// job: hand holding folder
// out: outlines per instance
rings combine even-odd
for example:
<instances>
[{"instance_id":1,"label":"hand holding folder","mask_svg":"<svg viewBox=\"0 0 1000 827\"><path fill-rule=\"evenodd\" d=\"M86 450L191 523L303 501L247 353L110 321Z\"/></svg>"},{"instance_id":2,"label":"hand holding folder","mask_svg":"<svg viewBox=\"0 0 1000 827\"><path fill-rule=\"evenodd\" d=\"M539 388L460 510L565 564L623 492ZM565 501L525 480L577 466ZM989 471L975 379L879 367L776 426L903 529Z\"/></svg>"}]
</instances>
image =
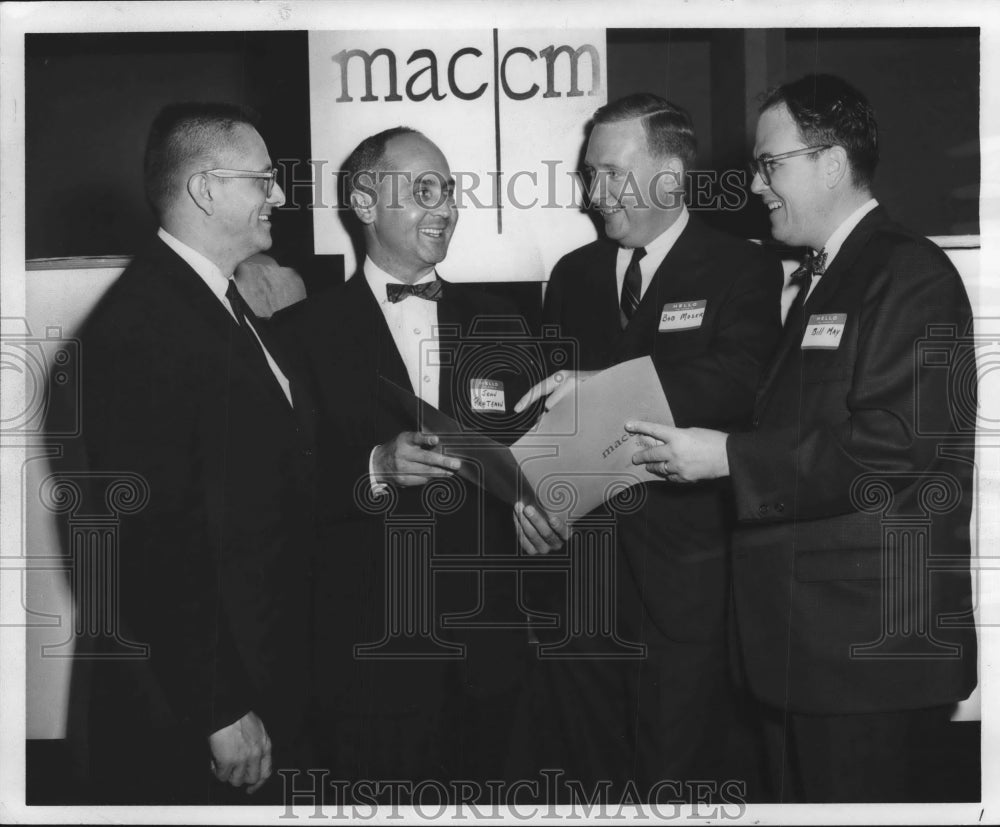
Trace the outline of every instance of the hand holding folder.
<instances>
[{"instance_id":1,"label":"hand holding folder","mask_svg":"<svg viewBox=\"0 0 1000 827\"><path fill-rule=\"evenodd\" d=\"M569 524L633 485L660 479L630 462L635 451L656 444L647 437L625 432L625 420L636 419L670 425L674 421L651 359L645 356L604 370L581 382L542 416L537 424L509 448L486 436L463 429L456 421L383 377L379 378L386 396L409 416L416 428L438 435L440 449L463 460L459 475L482 486L512 506L519 501L537 507Z\"/></svg>"}]
</instances>

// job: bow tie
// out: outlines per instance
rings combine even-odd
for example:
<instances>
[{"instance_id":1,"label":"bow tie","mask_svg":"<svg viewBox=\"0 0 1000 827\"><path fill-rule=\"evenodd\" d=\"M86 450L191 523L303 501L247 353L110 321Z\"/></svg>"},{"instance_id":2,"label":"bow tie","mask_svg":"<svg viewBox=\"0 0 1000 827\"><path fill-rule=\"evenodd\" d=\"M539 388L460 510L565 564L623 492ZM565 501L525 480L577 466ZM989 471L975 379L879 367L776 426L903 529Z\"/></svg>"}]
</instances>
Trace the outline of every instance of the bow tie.
<instances>
[{"instance_id":1,"label":"bow tie","mask_svg":"<svg viewBox=\"0 0 1000 827\"><path fill-rule=\"evenodd\" d=\"M419 284L389 283L386 286L387 298L390 303L397 303L410 295L430 301L440 301L443 289L443 282L439 277L431 281Z\"/></svg>"},{"instance_id":2,"label":"bow tie","mask_svg":"<svg viewBox=\"0 0 1000 827\"><path fill-rule=\"evenodd\" d=\"M811 283L813 276L822 276L825 272L826 266L827 254L824 249L817 254L811 251L807 254L798 268L790 275L790 284L795 284L807 288Z\"/></svg>"}]
</instances>

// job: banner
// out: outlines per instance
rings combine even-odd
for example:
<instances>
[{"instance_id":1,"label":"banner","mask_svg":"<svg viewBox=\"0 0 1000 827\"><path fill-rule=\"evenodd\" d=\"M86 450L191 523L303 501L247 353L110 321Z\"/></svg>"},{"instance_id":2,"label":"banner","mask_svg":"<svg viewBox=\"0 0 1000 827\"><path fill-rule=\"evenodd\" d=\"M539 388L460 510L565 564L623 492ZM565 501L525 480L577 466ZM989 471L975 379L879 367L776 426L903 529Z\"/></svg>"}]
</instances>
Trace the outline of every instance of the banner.
<instances>
[{"instance_id":1,"label":"banner","mask_svg":"<svg viewBox=\"0 0 1000 827\"><path fill-rule=\"evenodd\" d=\"M358 267L335 178L352 149L368 136L401 124L419 130L442 149L455 177L459 219L447 259L437 269L452 281L544 281L560 256L596 238L595 225L582 210L583 184L577 172L588 120L607 101L605 30L479 30L469 31L310 31L309 53L312 155L316 178L314 221L315 253L345 255L345 272L351 276Z\"/></svg>"}]
</instances>

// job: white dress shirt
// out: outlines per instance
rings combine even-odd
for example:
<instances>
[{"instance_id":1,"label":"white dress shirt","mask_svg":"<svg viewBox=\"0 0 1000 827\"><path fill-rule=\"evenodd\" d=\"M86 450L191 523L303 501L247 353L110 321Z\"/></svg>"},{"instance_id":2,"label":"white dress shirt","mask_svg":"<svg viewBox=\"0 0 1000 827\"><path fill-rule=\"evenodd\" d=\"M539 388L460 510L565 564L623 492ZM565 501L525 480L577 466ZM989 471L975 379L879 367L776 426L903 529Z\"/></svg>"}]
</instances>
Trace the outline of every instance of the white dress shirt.
<instances>
[{"instance_id":1,"label":"white dress shirt","mask_svg":"<svg viewBox=\"0 0 1000 827\"><path fill-rule=\"evenodd\" d=\"M366 257L363 270L365 279L377 302L391 333L398 352L406 369L414 394L430 405L438 408L440 389L440 360L436 358L439 351L437 345L438 303L410 295L395 303L388 301L386 285L406 283L378 267L370 258ZM374 474L374 447L369 458L370 482L374 493L381 493L387 486L376 482ZM437 278L436 270L432 269L413 284L429 283Z\"/></svg>"},{"instance_id":2,"label":"white dress shirt","mask_svg":"<svg viewBox=\"0 0 1000 827\"><path fill-rule=\"evenodd\" d=\"M877 200L872 198L856 210L842 222L829 238L822 248L826 253L825 269L829 269L834 259L849 235L866 215L878 206ZM815 289L822 276L817 275L812 278L809 292L806 297L807 299Z\"/></svg>"},{"instance_id":3,"label":"white dress shirt","mask_svg":"<svg viewBox=\"0 0 1000 827\"><path fill-rule=\"evenodd\" d=\"M639 262L642 279L640 300L645 293L654 275L688 223L689 217L686 205L682 204L680 214L671 226L645 246L646 254ZM633 249L620 247L617 254L616 267L617 295L621 297L625 275L633 254Z\"/></svg>"},{"instance_id":4,"label":"white dress shirt","mask_svg":"<svg viewBox=\"0 0 1000 827\"><path fill-rule=\"evenodd\" d=\"M410 295L395 303L390 302L387 297L387 285L406 283L381 269L367 256L364 265L364 276L378 303L406 369L414 394L432 406L438 407L439 397L440 368L437 359L430 358L437 353L438 303ZM434 281L437 277L436 271L432 269L413 284L421 284Z\"/></svg>"},{"instance_id":5,"label":"white dress shirt","mask_svg":"<svg viewBox=\"0 0 1000 827\"><path fill-rule=\"evenodd\" d=\"M215 264L202 254L182 242L161 227L158 231L158 237L190 266L205 283L237 323L239 321L226 295L231 275L227 277ZM260 344L268 364L290 405L292 400L289 381L274 360L252 324L248 322L250 328Z\"/></svg>"}]
</instances>

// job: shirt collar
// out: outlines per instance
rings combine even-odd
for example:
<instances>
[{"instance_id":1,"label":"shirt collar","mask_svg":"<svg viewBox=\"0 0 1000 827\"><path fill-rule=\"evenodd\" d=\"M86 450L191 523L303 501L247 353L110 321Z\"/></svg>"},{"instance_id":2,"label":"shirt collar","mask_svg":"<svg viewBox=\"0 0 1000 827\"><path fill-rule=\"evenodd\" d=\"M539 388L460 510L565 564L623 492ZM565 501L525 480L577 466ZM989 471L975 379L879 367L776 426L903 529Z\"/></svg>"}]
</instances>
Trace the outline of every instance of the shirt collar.
<instances>
[{"instance_id":1,"label":"shirt collar","mask_svg":"<svg viewBox=\"0 0 1000 827\"><path fill-rule=\"evenodd\" d=\"M829 238L823 248L827 255L825 265L827 270L846 239L866 215L878 206L877 199L871 198L843 221Z\"/></svg>"},{"instance_id":2,"label":"shirt collar","mask_svg":"<svg viewBox=\"0 0 1000 827\"><path fill-rule=\"evenodd\" d=\"M374 263L370 257L366 256L363 269L365 279L374 296L381 305L388 302L386 288L388 284L401 284L406 282L388 273ZM437 278L436 270L432 268L429 272L417 280L414 284L421 284L432 281Z\"/></svg>"},{"instance_id":3,"label":"shirt collar","mask_svg":"<svg viewBox=\"0 0 1000 827\"><path fill-rule=\"evenodd\" d=\"M689 222L689 215L686 205L682 203L679 215L672 225L665 230L645 246L646 256L652 260L658 260L662 261L675 243Z\"/></svg>"},{"instance_id":4,"label":"shirt collar","mask_svg":"<svg viewBox=\"0 0 1000 827\"><path fill-rule=\"evenodd\" d=\"M229 279L216 265L201 253L179 240L160 226L157 233L158 237L172 250L187 263L227 307L226 295Z\"/></svg>"}]
</instances>

